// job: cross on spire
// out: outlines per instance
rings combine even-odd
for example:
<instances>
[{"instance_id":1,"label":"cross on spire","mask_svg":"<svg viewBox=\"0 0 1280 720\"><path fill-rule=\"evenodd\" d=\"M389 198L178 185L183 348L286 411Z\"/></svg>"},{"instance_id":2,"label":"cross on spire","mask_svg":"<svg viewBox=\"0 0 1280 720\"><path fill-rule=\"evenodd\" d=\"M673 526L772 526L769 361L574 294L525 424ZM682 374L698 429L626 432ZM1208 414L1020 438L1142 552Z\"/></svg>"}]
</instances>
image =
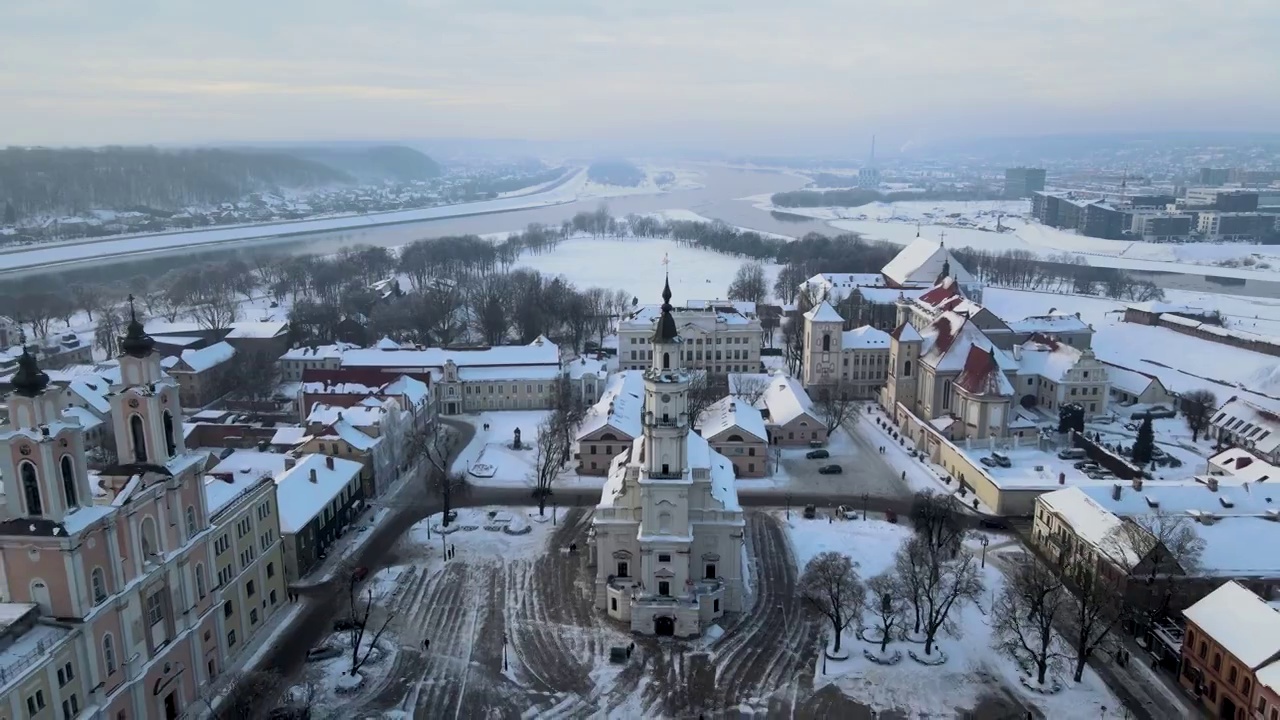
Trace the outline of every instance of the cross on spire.
<instances>
[{"instance_id":1,"label":"cross on spire","mask_svg":"<svg viewBox=\"0 0 1280 720\"><path fill-rule=\"evenodd\" d=\"M135 297L131 292L127 297L127 300L130 306L130 311L131 319L136 320Z\"/></svg>"},{"instance_id":2,"label":"cross on spire","mask_svg":"<svg viewBox=\"0 0 1280 720\"><path fill-rule=\"evenodd\" d=\"M944 244L946 235L946 233L944 229L940 234L940 244Z\"/></svg>"}]
</instances>

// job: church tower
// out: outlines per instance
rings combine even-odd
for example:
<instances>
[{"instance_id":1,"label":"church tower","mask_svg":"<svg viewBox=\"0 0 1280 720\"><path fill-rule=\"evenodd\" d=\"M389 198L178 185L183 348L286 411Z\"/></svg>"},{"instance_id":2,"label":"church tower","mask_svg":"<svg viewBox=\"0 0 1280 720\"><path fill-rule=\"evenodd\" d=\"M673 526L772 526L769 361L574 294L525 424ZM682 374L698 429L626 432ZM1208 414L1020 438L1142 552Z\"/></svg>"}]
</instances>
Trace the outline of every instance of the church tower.
<instances>
[{"instance_id":1,"label":"church tower","mask_svg":"<svg viewBox=\"0 0 1280 720\"><path fill-rule=\"evenodd\" d=\"M6 518L42 518L59 524L69 514L94 503L88 480L83 433L78 423L62 418L57 393L46 392L50 379L27 349L23 341L24 349L18 361L18 369L11 381L13 391L8 400L11 428L0 437L0 474L4 479L4 498L3 513Z\"/></svg>"},{"instance_id":2,"label":"church tower","mask_svg":"<svg viewBox=\"0 0 1280 720\"><path fill-rule=\"evenodd\" d=\"M112 415L119 463L124 464L143 463L162 466L183 453L179 391L176 381L163 372L160 355L154 350L154 340L148 336L136 315L134 299L129 296L131 318L125 337L120 340L120 357L121 385L111 397Z\"/></svg>"},{"instance_id":3,"label":"church tower","mask_svg":"<svg viewBox=\"0 0 1280 720\"><path fill-rule=\"evenodd\" d=\"M890 413L894 413L896 404L901 403L910 411L915 412L920 369L919 362L921 347L923 340L917 330L908 322L902 322L890 335L890 351L889 366L882 403Z\"/></svg>"},{"instance_id":4,"label":"church tower","mask_svg":"<svg viewBox=\"0 0 1280 720\"><path fill-rule=\"evenodd\" d=\"M681 368L684 349L672 314L673 308L670 302L672 295L668 279L663 289L661 312L652 340L653 354L651 367L644 372L646 390L644 420L645 450L645 467L648 477L655 479L675 479L684 478L687 437L696 419L688 417L689 374Z\"/></svg>"},{"instance_id":5,"label":"church tower","mask_svg":"<svg viewBox=\"0 0 1280 720\"><path fill-rule=\"evenodd\" d=\"M804 360L802 381L805 387L837 384L840 380L843 331L843 319L830 303L824 300L804 314Z\"/></svg>"}]
</instances>

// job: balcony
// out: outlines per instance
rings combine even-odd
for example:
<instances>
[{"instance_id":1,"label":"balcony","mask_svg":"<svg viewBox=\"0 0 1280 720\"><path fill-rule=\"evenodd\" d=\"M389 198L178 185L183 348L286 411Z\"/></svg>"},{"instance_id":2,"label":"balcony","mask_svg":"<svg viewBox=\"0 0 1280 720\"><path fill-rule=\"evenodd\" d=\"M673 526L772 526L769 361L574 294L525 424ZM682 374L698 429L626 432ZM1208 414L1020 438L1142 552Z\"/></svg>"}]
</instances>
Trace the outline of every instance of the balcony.
<instances>
[{"instance_id":1,"label":"balcony","mask_svg":"<svg viewBox=\"0 0 1280 720\"><path fill-rule=\"evenodd\" d=\"M684 471L651 471L647 474L650 479L661 480L679 480L684 478Z\"/></svg>"}]
</instances>

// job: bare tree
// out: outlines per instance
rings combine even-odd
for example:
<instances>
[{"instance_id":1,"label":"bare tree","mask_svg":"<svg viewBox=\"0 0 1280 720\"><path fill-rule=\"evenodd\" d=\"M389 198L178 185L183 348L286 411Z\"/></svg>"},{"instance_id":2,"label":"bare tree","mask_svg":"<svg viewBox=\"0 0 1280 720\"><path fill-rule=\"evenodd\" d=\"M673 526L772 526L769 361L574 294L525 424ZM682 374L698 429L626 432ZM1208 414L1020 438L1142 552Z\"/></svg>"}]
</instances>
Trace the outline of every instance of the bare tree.
<instances>
[{"instance_id":1,"label":"bare tree","mask_svg":"<svg viewBox=\"0 0 1280 720\"><path fill-rule=\"evenodd\" d=\"M1059 566L1075 596L1075 601L1069 612L1069 627L1074 648L1073 665L1073 681L1081 682L1084 669L1096 650L1107 648L1115 642L1112 632L1122 619L1122 584L1119 574L1105 573L1097 560L1068 567Z\"/></svg>"},{"instance_id":2,"label":"bare tree","mask_svg":"<svg viewBox=\"0 0 1280 720\"><path fill-rule=\"evenodd\" d=\"M563 434L552 416L548 416L539 424L534 447L535 451L535 459L531 474L534 485L533 495L537 501L540 516L545 514L546 499L552 494L552 486L559 474L563 461Z\"/></svg>"},{"instance_id":3,"label":"bare tree","mask_svg":"<svg viewBox=\"0 0 1280 720\"><path fill-rule=\"evenodd\" d=\"M1217 398L1213 392L1201 389L1188 392L1183 395L1181 401L1184 417L1188 427L1193 433L1193 442L1198 441L1200 433L1205 432L1210 425L1214 413L1218 406Z\"/></svg>"},{"instance_id":4,"label":"bare tree","mask_svg":"<svg viewBox=\"0 0 1280 720\"><path fill-rule=\"evenodd\" d=\"M841 553L829 551L815 556L806 565L799 582L799 593L808 603L831 622L834 636L833 652L840 652L842 633L849 625L861 618L866 594L866 589L856 572L854 564L848 556Z\"/></svg>"},{"instance_id":5,"label":"bare tree","mask_svg":"<svg viewBox=\"0 0 1280 720\"><path fill-rule=\"evenodd\" d=\"M689 370L690 380L689 390L686 397L686 408L690 424L696 424L704 411L711 405L728 394L727 376L722 374L714 375L705 370Z\"/></svg>"},{"instance_id":6,"label":"bare tree","mask_svg":"<svg viewBox=\"0 0 1280 720\"><path fill-rule=\"evenodd\" d=\"M952 611L956 605L975 601L984 587L971 553L963 552L954 555L948 550L939 550L931 547L919 537L913 537L900 548L895 559L895 566L904 583L907 599L913 602L920 622L919 629L925 633L925 654L930 655L940 632L952 636L959 636L961 629L954 619Z\"/></svg>"},{"instance_id":7,"label":"bare tree","mask_svg":"<svg viewBox=\"0 0 1280 720\"><path fill-rule=\"evenodd\" d=\"M911 519L916 535L920 537L932 548L954 552L958 551L967 532L964 521L954 505L954 501L951 496L937 493L931 489L914 493L911 508Z\"/></svg>"},{"instance_id":8,"label":"bare tree","mask_svg":"<svg viewBox=\"0 0 1280 720\"><path fill-rule=\"evenodd\" d=\"M727 291L727 299L762 304L767 298L769 289L763 264L757 261L752 261L740 265Z\"/></svg>"},{"instance_id":9,"label":"bare tree","mask_svg":"<svg viewBox=\"0 0 1280 720\"><path fill-rule=\"evenodd\" d=\"M743 374L735 376L732 385L732 395L743 400L754 407L759 402L769 387L770 381L769 376L758 374Z\"/></svg>"},{"instance_id":10,"label":"bare tree","mask_svg":"<svg viewBox=\"0 0 1280 720\"><path fill-rule=\"evenodd\" d=\"M373 636L367 648L361 654L361 646L368 628L373 606L373 590L368 588L363 608L357 603L356 582L354 578L348 580L350 609L349 636L352 651L351 666L348 674L354 677L375 649L378 642L395 615L387 612L382 623Z\"/></svg>"},{"instance_id":11,"label":"bare tree","mask_svg":"<svg viewBox=\"0 0 1280 720\"><path fill-rule=\"evenodd\" d=\"M208 708L210 717L222 720L251 720L261 715L263 705L274 701L284 685L284 679L278 672L229 670L222 673L211 686L206 686L200 694L200 698Z\"/></svg>"},{"instance_id":12,"label":"bare tree","mask_svg":"<svg viewBox=\"0 0 1280 720\"><path fill-rule=\"evenodd\" d=\"M569 461L577 430L586 414L587 407L572 381L562 375L554 380L550 389L552 394L552 411L551 420L561 435L560 448L562 455L559 462L563 464Z\"/></svg>"},{"instance_id":13,"label":"bare tree","mask_svg":"<svg viewBox=\"0 0 1280 720\"><path fill-rule=\"evenodd\" d=\"M82 282L71 285L71 297L76 308L85 312L90 323L94 320L93 314L94 310L99 308L105 292L102 286L94 283Z\"/></svg>"},{"instance_id":14,"label":"bare tree","mask_svg":"<svg viewBox=\"0 0 1280 720\"><path fill-rule=\"evenodd\" d=\"M271 400L274 396L279 379L279 368L277 359L265 352L237 352L231 361L228 370L223 375L223 381L227 383L227 390L234 398L249 402L256 410L258 404Z\"/></svg>"},{"instance_id":15,"label":"bare tree","mask_svg":"<svg viewBox=\"0 0 1280 720\"><path fill-rule=\"evenodd\" d=\"M852 396L852 392L842 382L830 385L822 386L816 389L815 410L826 427L828 434L856 419L859 411L858 403Z\"/></svg>"},{"instance_id":16,"label":"bare tree","mask_svg":"<svg viewBox=\"0 0 1280 720\"><path fill-rule=\"evenodd\" d=\"M1070 650L1054 628L1070 615L1072 601L1071 596L1055 572L1025 552L1017 558L1001 593L994 603L991 614L992 629L997 650L1020 663L1036 667L1036 681L1043 686L1049 673L1059 671Z\"/></svg>"},{"instance_id":17,"label":"bare tree","mask_svg":"<svg viewBox=\"0 0 1280 720\"><path fill-rule=\"evenodd\" d=\"M225 329L238 319L239 305L229 290L220 294L210 296L191 307L191 315L200 327L206 329Z\"/></svg>"},{"instance_id":18,"label":"bare tree","mask_svg":"<svg viewBox=\"0 0 1280 720\"><path fill-rule=\"evenodd\" d=\"M1126 583L1128 601L1138 613L1140 621L1148 627L1167 612L1180 583L1199 568L1205 542L1196 531L1194 519L1187 515L1167 512L1156 508L1153 512L1124 518L1121 524L1103 543L1105 551L1127 566L1130 582Z\"/></svg>"},{"instance_id":19,"label":"bare tree","mask_svg":"<svg viewBox=\"0 0 1280 720\"><path fill-rule=\"evenodd\" d=\"M442 525L447 528L454 498L467 486L465 475L460 472L453 472L450 467L458 444L457 434L449 427L438 422L430 426L411 432L406 439L409 450L409 456L422 465L420 469L428 495L439 499L442 506Z\"/></svg>"},{"instance_id":20,"label":"bare tree","mask_svg":"<svg viewBox=\"0 0 1280 720\"><path fill-rule=\"evenodd\" d=\"M894 630L898 629L905 623L909 606L899 586L898 580L891 570L874 577L867 583L868 601L875 626L881 633L880 652L884 653Z\"/></svg>"},{"instance_id":21,"label":"bare tree","mask_svg":"<svg viewBox=\"0 0 1280 720\"><path fill-rule=\"evenodd\" d=\"M21 297L14 307L14 319L20 324L29 324L35 337L43 337L47 336L51 322L59 315L58 300L51 292L33 292Z\"/></svg>"},{"instance_id":22,"label":"bare tree","mask_svg":"<svg viewBox=\"0 0 1280 720\"><path fill-rule=\"evenodd\" d=\"M796 315L787 318L782 324L783 353L789 373L794 376L799 376L802 366L804 353L803 340L804 336L803 323Z\"/></svg>"}]
</instances>

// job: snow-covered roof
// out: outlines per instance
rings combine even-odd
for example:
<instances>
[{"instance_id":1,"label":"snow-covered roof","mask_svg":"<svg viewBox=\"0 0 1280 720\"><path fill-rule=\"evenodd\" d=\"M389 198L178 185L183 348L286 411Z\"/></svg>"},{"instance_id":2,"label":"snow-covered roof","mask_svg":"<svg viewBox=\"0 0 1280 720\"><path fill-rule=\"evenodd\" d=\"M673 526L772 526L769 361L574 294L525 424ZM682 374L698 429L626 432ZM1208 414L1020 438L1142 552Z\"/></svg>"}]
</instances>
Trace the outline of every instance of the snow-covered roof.
<instances>
[{"instance_id":1,"label":"snow-covered roof","mask_svg":"<svg viewBox=\"0 0 1280 720\"><path fill-rule=\"evenodd\" d=\"M1018 363L1002 350L996 348L982 331L964 317L952 312L944 312L922 331L921 361L932 367L938 372L960 372L968 360L970 348L977 347L982 350L992 350L997 366L1003 371L1017 371Z\"/></svg>"},{"instance_id":2,"label":"snow-covered roof","mask_svg":"<svg viewBox=\"0 0 1280 720\"><path fill-rule=\"evenodd\" d=\"M205 489L205 502L207 514L212 517L222 510L242 493L251 488L264 478L275 478L271 473L254 472L246 468L236 472L211 472L204 477Z\"/></svg>"},{"instance_id":3,"label":"snow-covered roof","mask_svg":"<svg viewBox=\"0 0 1280 720\"><path fill-rule=\"evenodd\" d=\"M417 350L386 350L374 348L348 350L340 354L342 367L442 368L451 359L458 367L509 366L526 366L547 365L559 368L560 359L558 346L542 337L527 345L500 346L473 350L433 348Z\"/></svg>"},{"instance_id":4,"label":"snow-covered roof","mask_svg":"<svg viewBox=\"0 0 1280 720\"><path fill-rule=\"evenodd\" d=\"M890 337L888 333L868 325L859 327L842 333L842 349L847 350L889 349Z\"/></svg>"},{"instance_id":5,"label":"snow-covered roof","mask_svg":"<svg viewBox=\"0 0 1280 720\"><path fill-rule=\"evenodd\" d=\"M91 430L103 424L103 420L93 412L84 408L76 406L72 406L63 410L62 414L67 417L74 418L78 421L82 429L86 430Z\"/></svg>"},{"instance_id":6,"label":"snow-covered roof","mask_svg":"<svg viewBox=\"0 0 1280 720\"><path fill-rule=\"evenodd\" d=\"M73 380L67 385L67 390L78 397L96 412L102 415L110 414L110 403L106 396L110 391L110 384L106 379L91 379L83 379Z\"/></svg>"},{"instance_id":7,"label":"snow-covered roof","mask_svg":"<svg viewBox=\"0 0 1280 720\"><path fill-rule=\"evenodd\" d=\"M605 378L608 374L608 362L590 359L583 357L571 362L566 366L566 370L570 378L576 380L580 379L588 375L593 375L599 378Z\"/></svg>"},{"instance_id":8,"label":"snow-covered roof","mask_svg":"<svg viewBox=\"0 0 1280 720\"><path fill-rule=\"evenodd\" d=\"M346 420L344 415L343 419L339 419L314 435L319 438L328 438L335 437L340 439L355 449L362 451L368 451L380 442L380 438L371 437Z\"/></svg>"},{"instance_id":9,"label":"snow-covered roof","mask_svg":"<svg viewBox=\"0 0 1280 720\"><path fill-rule=\"evenodd\" d=\"M727 307L732 308L737 312L746 316L751 316L757 314L757 303L749 301L721 300L695 300L686 300L685 307L689 309L702 310Z\"/></svg>"},{"instance_id":10,"label":"snow-covered roof","mask_svg":"<svg viewBox=\"0 0 1280 720\"><path fill-rule=\"evenodd\" d=\"M244 321L231 323L231 330L225 338L244 339L266 339L273 338L284 333L287 329L288 323L284 321Z\"/></svg>"},{"instance_id":11,"label":"snow-covered roof","mask_svg":"<svg viewBox=\"0 0 1280 720\"><path fill-rule=\"evenodd\" d=\"M1233 397L1218 408L1211 421L1212 425L1221 431L1230 433L1238 442L1242 441L1258 452L1265 454L1273 454L1280 446L1280 415L1239 397Z\"/></svg>"},{"instance_id":12,"label":"snow-covered roof","mask_svg":"<svg viewBox=\"0 0 1280 720\"><path fill-rule=\"evenodd\" d=\"M361 463L340 458L312 454L301 457L294 467L276 478L280 529L282 534L295 534L303 528L358 477L363 467Z\"/></svg>"},{"instance_id":13,"label":"snow-covered roof","mask_svg":"<svg viewBox=\"0 0 1280 720\"><path fill-rule=\"evenodd\" d=\"M1073 347L1041 337L1037 337L1023 343L1020 348L1021 355L1018 361L1018 375L1026 376L1030 375L1046 378L1056 383L1061 381L1066 375L1080 360L1082 353Z\"/></svg>"},{"instance_id":14,"label":"snow-covered roof","mask_svg":"<svg viewBox=\"0 0 1280 720\"><path fill-rule=\"evenodd\" d=\"M1103 361L1107 371L1108 379L1112 387L1134 396L1139 396L1147 390L1152 383L1158 383L1163 389L1163 385L1157 377L1108 362Z\"/></svg>"},{"instance_id":15,"label":"snow-covered roof","mask_svg":"<svg viewBox=\"0 0 1280 720\"><path fill-rule=\"evenodd\" d=\"M236 354L235 348L226 342L220 342L201 349L195 350L184 350L181 355L181 362L193 372L204 372L231 360Z\"/></svg>"},{"instance_id":16,"label":"snow-covered roof","mask_svg":"<svg viewBox=\"0 0 1280 720\"><path fill-rule=\"evenodd\" d=\"M736 329L746 329L760 321L748 317L735 310L731 312L718 309L709 309L705 310L677 308L671 313L676 325L682 332L687 328L694 328L706 332L732 327ZM661 315L661 305L644 305L620 322L618 329L619 333L632 332L652 332L657 321Z\"/></svg>"},{"instance_id":17,"label":"snow-covered roof","mask_svg":"<svg viewBox=\"0 0 1280 720\"><path fill-rule=\"evenodd\" d=\"M1251 670L1255 669L1280 655L1280 613L1251 591L1234 581L1228 581L1192 606L1183 611L1186 618L1192 622Z\"/></svg>"},{"instance_id":18,"label":"snow-covered roof","mask_svg":"<svg viewBox=\"0 0 1280 720\"><path fill-rule=\"evenodd\" d=\"M860 286L884 286L884 277L878 273L820 273L810 278L806 283L818 285L827 285L837 288L850 288Z\"/></svg>"},{"instance_id":19,"label":"snow-covered roof","mask_svg":"<svg viewBox=\"0 0 1280 720\"><path fill-rule=\"evenodd\" d=\"M955 386L975 395L1000 396L1012 396L1014 392L1013 387L999 366L994 350L984 350L975 346L971 346L963 368L955 381Z\"/></svg>"},{"instance_id":20,"label":"snow-covered roof","mask_svg":"<svg viewBox=\"0 0 1280 720\"><path fill-rule=\"evenodd\" d=\"M270 442L271 445L290 446L296 445L304 439L307 435L306 428L299 426L286 426L276 428L275 432Z\"/></svg>"},{"instance_id":21,"label":"snow-covered roof","mask_svg":"<svg viewBox=\"0 0 1280 720\"><path fill-rule=\"evenodd\" d=\"M1274 483L1280 482L1280 468L1262 459L1257 457L1247 450L1242 448L1230 448L1209 459L1209 465L1220 468L1236 481L1244 482L1257 483L1270 481Z\"/></svg>"},{"instance_id":22,"label":"snow-covered roof","mask_svg":"<svg viewBox=\"0 0 1280 720\"><path fill-rule=\"evenodd\" d=\"M209 473L247 474L255 477L267 476L277 477L284 472L287 458L283 454L263 452L255 450L237 449L221 460L214 467L210 469Z\"/></svg>"},{"instance_id":23,"label":"snow-covered roof","mask_svg":"<svg viewBox=\"0 0 1280 720\"><path fill-rule=\"evenodd\" d=\"M642 430L642 419L644 396L643 371L631 370L621 372L611 377L606 385L600 400L587 410L576 437L581 438L608 426L633 439L640 437Z\"/></svg>"},{"instance_id":24,"label":"snow-covered roof","mask_svg":"<svg viewBox=\"0 0 1280 720\"><path fill-rule=\"evenodd\" d=\"M1075 314L1048 314L1050 315L1032 316L1008 323L1011 329L1020 333L1044 333L1049 334L1083 332L1090 330L1090 326Z\"/></svg>"},{"instance_id":25,"label":"snow-covered roof","mask_svg":"<svg viewBox=\"0 0 1280 720\"><path fill-rule=\"evenodd\" d=\"M709 440L735 427L762 442L767 442L768 437L764 421L760 410L743 401L732 396L726 396L707 407L698 419L698 426L703 437Z\"/></svg>"},{"instance_id":26,"label":"snow-covered roof","mask_svg":"<svg viewBox=\"0 0 1280 720\"><path fill-rule=\"evenodd\" d=\"M382 420L386 410L379 404L377 407L361 406L345 407L316 403L311 409L306 421L309 424L319 424L328 426L342 418L356 427L366 427L378 425Z\"/></svg>"},{"instance_id":27,"label":"snow-covered roof","mask_svg":"<svg viewBox=\"0 0 1280 720\"><path fill-rule=\"evenodd\" d=\"M891 338L904 342L921 341L922 337L915 327L907 322L903 322L889 334Z\"/></svg>"},{"instance_id":28,"label":"snow-covered roof","mask_svg":"<svg viewBox=\"0 0 1280 720\"><path fill-rule=\"evenodd\" d=\"M1182 304L1159 301L1148 301L1144 302L1127 304L1127 308L1139 311L1156 314L1169 313L1182 313L1196 315L1208 314L1209 311L1199 307Z\"/></svg>"},{"instance_id":29,"label":"snow-covered roof","mask_svg":"<svg viewBox=\"0 0 1280 720\"><path fill-rule=\"evenodd\" d=\"M562 374L561 368L557 366L528 366L515 365L496 367L459 367L458 374L459 380L466 382L475 382L513 380L524 380L547 381L554 380Z\"/></svg>"},{"instance_id":30,"label":"snow-covered roof","mask_svg":"<svg viewBox=\"0 0 1280 720\"><path fill-rule=\"evenodd\" d=\"M769 412L769 424L785 425L805 414L813 415L812 400L796 378L780 374L770 375L768 388L762 394L760 402Z\"/></svg>"},{"instance_id":31,"label":"snow-covered roof","mask_svg":"<svg viewBox=\"0 0 1280 720\"><path fill-rule=\"evenodd\" d=\"M314 346L306 346L290 349L281 356L281 360L306 360L329 359L341 359L346 352L360 349L358 345L347 343L337 343L337 344Z\"/></svg>"},{"instance_id":32,"label":"snow-covered roof","mask_svg":"<svg viewBox=\"0 0 1280 720\"><path fill-rule=\"evenodd\" d=\"M1099 550L1118 561L1123 559L1127 568L1136 565L1141 559L1121 537L1122 519L1088 495L1079 487L1071 487L1042 494L1038 500L1045 508L1062 519L1072 530L1081 541Z\"/></svg>"},{"instance_id":33,"label":"snow-covered roof","mask_svg":"<svg viewBox=\"0 0 1280 720\"><path fill-rule=\"evenodd\" d=\"M382 389L383 394L404 396L411 406L416 407L420 405L429 398L429 388L427 383L412 377L401 375Z\"/></svg>"},{"instance_id":34,"label":"snow-covered roof","mask_svg":"<svg viewBox=\"0 0 1280 720\"><path fill-rule=\"evenodd\" d=\"M872 304L889 305L896 303L900 299L917 299L927 293L929 289L924 287L918 288L861 287L856 289L858 294L864 301Z\"/></svg>"},{"instance_id":35,"label":"snow-covered roof","mask_svg":"<svg viewBox=\"0 0 1280 720\"><path fill-rule=\"evenodd\" d=\"M920 238L911 243L882 268L883 275L896 284L923 284L933 285L942 273L945 264L949 264L950 276L961 282L972 282L974 278L950 253L940 242Z\"/></svg>"},{"instance_id":36,"label":"snow-covered roof","mask_svg":"<svg viewBox=\"0 0 1280 720\"><path fill-rule=\"evenodd\" d=\"M842 323L843 319L837 311L824 299L803 315L804 317L814 322L833 322Z\"/></svg>"}]
</instances>

